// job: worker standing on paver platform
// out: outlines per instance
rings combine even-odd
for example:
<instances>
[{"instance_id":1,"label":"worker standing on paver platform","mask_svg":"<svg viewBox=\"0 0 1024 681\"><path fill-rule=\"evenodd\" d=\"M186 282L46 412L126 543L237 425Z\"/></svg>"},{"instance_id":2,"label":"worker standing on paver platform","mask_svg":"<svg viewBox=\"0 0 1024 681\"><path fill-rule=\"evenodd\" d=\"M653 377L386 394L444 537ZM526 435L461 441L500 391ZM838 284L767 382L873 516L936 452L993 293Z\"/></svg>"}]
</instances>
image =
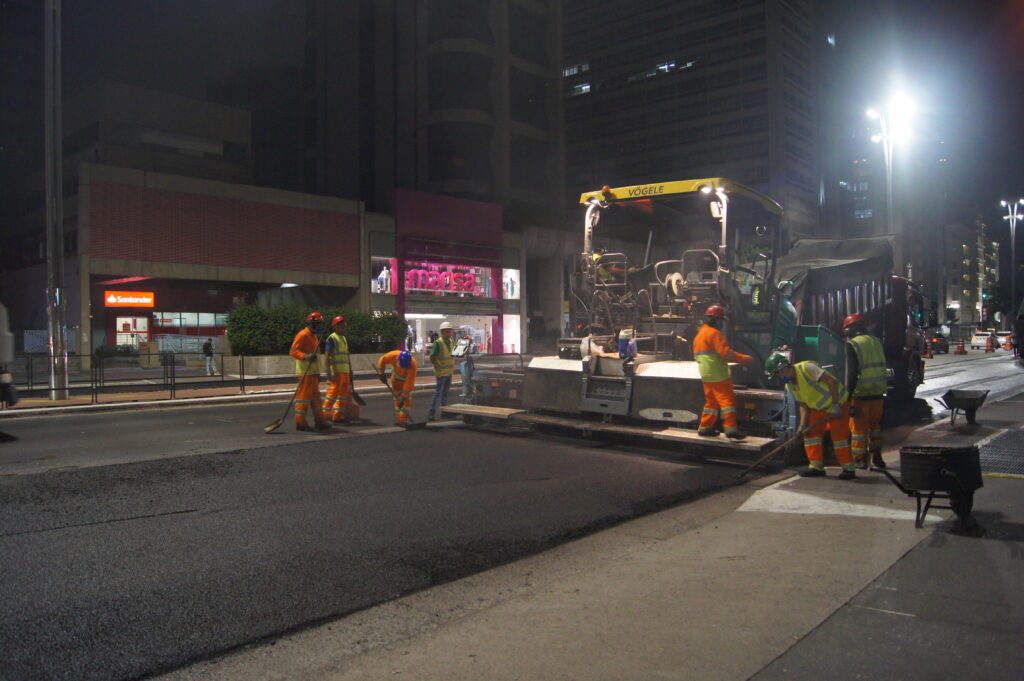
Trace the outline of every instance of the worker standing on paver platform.
<instances>
[{"instance_id":1,"label":"worker standing on paver platform","mask_svg":"<svg viewBox=\"0 0 1024 681\"><path fill-rule=\"evenodd\" d=\"M751 360L750 356L732 350L720 329L725 320L725 309L718 305L712 305L706 309L704 324L693 341L693 352L702 380L706 400L697 434L704 436L715 436L714 427L720 415L726 436L733 439L745 438L739 431L735 409L735 396L728 362L733 361L745 364Z\"/></svg>"},{"instance_id":2,"label":"worker standing on paver platform","mask_svg":"<svg viewBox=\"0 0 1024 681\"><path fill-rule=\"evenodd\" d=\"M404 349L394 350L381 356L377 363L377 370L380 380L387 386L386 367L391 366L392 372L390 389L393 393L397 425L404 426L409 424L409 411L411 407L411 393L414 388L417 369L417 363L408 350Z\"/></svg>"},{"instance_id":3,"label":"worker standing on paver platform","mask_svg":"<svg viewBox=\"0 0 1024 681\"><path fill-rule=\"evenodd\" d=\"M428 413L428 420L433 422L437 417L436 408L446 406L454 369L453 347L452 340L454 333L454 327L446 321L439 326L440 337L432 343L429 353L436 379L435 391L432 397Z\"/></svg>"},{"instance_id":4,"label":"worker standing on paver platform","mask_svg":"<svg viewBox=\"0 0 1024 681\"><path fill-rule=\"evenodd\" d=\"M860 314L851 314L844 319L843 330L847 340L846 364L847 370L846 388L851 397L849 406L852 456L862 470L869 468L869 451L871 463L878 468L886 468L882 455L881 428L887 384L887 371L883 346L877 338L868 334L866 322Z\"/></svg>"},{"instance_id":5,"label":"worker standing on paver platform","mask_svg":"<svg viewBox=\"0 0 1024 681\"><path fill-rule=\"evenodd\" d=\"M320 366L318 357L319 337L324 329L324 319L320 312L311 312L306 319L306 325L295 337L289 353L295 360L295 371L299 380L295 400L295 417L296 429L300 431L314 430L307 424L306 413L312 413L316 430L331 430L331 425L324 420L321 411L321 403L319 386Z\"/></svg>"},{"instance_id":6,"label":"worker standing on paver platform","mask_svg":"<svg viewBox=\"0 0 1024 681\"><path fill-rule=\"evenodd\" d=\"M338 315L332 321L332 332L325 344L325 361L329 378L329 384L323 407L323 417L325 421L329 420L335 423L351 419L358 419L360 415L359 407L352 398L352 377L349 350L346 336L347 322L344 316Z\"/></svg>"},{"instance_id":7,"label":"worker standing on paver platform","mask_svg":"<svg viewBox=\"0 0 1024 681\"><path fill-rule=\"evenodd\" d=\"M801 477L816 477L825 476L823 437L826 430L830 431L836 456L842 467L839 479L848 480L855 478L856 474L850 451L850 436L848 394L845 389L835 377L815 362L805 361L792 364L786 354L776 352L769 357L765 364L765 373L771 378L777 375L782 378L786 389L793 395L799 406L799 421L798 432L804 430L804 445L809 465L807 470L800 473Z\"/></svg>"}]
</instances>

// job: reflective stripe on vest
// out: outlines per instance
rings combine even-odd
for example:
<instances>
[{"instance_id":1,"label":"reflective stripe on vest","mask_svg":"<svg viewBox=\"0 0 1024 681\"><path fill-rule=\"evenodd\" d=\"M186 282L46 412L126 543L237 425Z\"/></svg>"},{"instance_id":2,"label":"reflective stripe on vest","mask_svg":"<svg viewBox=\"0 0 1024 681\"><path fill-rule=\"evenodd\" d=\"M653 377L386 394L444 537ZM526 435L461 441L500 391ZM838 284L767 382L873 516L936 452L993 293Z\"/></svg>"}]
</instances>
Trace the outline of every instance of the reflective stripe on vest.
<instances>
[{"instance_id":1,"label":"reflective stripe on vest","mask_svg":"<svg viewBox=\"0 0 1024 681\"><path fill-rule=\"evenodd\" d=\"M854 397L884 396L887 389L887 374L884 350L879 340L867 334L861 334L848 341L853 348L857 357L859 371L853 393Z\"/></svg>"},{"instance_id":2,"label":"reflective stripe on vest","mask_svg":"<svg viewBox=\"0 0 1024 681\"><path fill-rule=\"evenodd\" d=\"M452 376L454 369L454 362L448 342L442 337L436 341L438 352L432 357L432 361L435 375L439 377L443 377Z\"/></svg>"},{"instance_id":3,"label":"reflective stripe on vest","mask_svg":"<svg viewBox=\"0 0 1024 681\"><path fill-rule=\"evenodd\" d=\"M392 365L393 372L392 373L392 379L398 383L404 383L408 378L411 367L405 368L400 367L397 362Z\"/></svg>"},{"instance_id":4,"label":"reflective stripe on vest","mask_svg":"<svg viewBox=\"0 0 1024 681\"><path fill-rule=\"evenodd\" d=\"M341 336L335 332L330 335L329 340L333 341L333 347L331 355L331 370L333 374L349 373L350 369L348 345L346 337Z\"/></svg>"},{"instance_id":5,"label":"reflective stripe on vest","mask_svg":"<svg viewBox=\"0 0 1024 681\"><path fill-rule=\"evenodd\" d=\"M805 361L793 365L796 372L796 380L792 383L788 384L787 388L792 392L798 401L813 409L820 411L827 411L832 404L831 392L824 380L813 380L807 372L806 366L811 363ZM840 386L839 391L840 404L846 401L847 397L846 389Z\"/></svg>"}]
</instances>

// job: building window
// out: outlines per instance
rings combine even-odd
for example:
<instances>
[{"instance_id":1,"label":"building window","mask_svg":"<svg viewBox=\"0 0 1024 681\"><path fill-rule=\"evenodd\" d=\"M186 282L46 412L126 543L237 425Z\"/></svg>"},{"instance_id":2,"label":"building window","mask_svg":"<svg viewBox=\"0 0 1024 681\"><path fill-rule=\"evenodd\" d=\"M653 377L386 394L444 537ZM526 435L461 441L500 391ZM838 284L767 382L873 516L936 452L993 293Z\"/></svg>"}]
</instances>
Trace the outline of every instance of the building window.
<instances>
[{"instance_id":1,"label":"building window","mask_svg":"<svg viewBox=\"0 0 1024 681\"><path fill-rule=\"evenodd\" d=\"M568 95L572 96L576 96L589 93L591 90L591 83L582 83L574 86Z\"/></svg>"},{"instance_id":2,"label":"building window","mask_svg":"<svg viewBox=\"0 0 1024 681\"><path fill-rule=\"evenodd\" d=\"M868 219L873 217L873 208L868 208L854 211L854 215L855 219Z\"/></svg>"}]
</instances>

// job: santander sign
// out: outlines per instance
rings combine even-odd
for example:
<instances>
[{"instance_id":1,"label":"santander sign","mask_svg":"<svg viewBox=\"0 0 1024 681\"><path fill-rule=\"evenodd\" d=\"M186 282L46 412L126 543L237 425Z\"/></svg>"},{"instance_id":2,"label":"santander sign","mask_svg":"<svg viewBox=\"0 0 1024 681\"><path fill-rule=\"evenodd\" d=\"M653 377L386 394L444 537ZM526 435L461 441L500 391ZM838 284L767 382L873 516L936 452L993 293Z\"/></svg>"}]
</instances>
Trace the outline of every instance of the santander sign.
<instances>
[{"instance_id":1,"label":"santander sign","mask_svg":"<svg viewBox=\"0 0 1024 681\"><path fill-rule=\"evenodd\" d=\"M154 292L139 291L105 291L104 294L105 307L147 307L152 308L155 304L155 296Z\"/></svg>"}]
</instances>

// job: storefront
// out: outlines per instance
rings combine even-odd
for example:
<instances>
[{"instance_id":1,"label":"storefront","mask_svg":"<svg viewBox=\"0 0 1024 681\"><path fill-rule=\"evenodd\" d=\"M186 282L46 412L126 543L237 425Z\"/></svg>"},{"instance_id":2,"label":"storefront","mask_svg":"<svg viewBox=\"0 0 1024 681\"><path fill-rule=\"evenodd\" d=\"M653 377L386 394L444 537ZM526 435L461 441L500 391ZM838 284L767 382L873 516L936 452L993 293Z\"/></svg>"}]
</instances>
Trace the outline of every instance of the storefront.
<instances>
[{"instance_id":1,"label":"storefront","mask_svg":"<svg viewBox=\"0 0 1024 681\"><path fill-rule=\"evenodd\" d=\"M252 293L243 286L223 283L194 282L136 277L113 278L93 277L90 294L93 323L93 346L130 346L137 349L141 343L156 342L161 350L198 351L205 338L215 338L225 333L228 313L233 307L250 299Z\"/></svg>"},{"instance_id":2,"label":"storefront","mask_svg":"<svg viewBox=\"0 0 1024 681\"><path fill-rule=\"evenodd\" d=\"M403 314L409 322L412 346L422 351L437 334L439 325L445 320L457 328L456 335L471 337L476 353L522 352L519 303L521 295L520 251L504 243L500 207L466 200L399 190L396 194L394 237L379 234L370 240L370 289L375 309L392 309Z\"/></svg>"}]
</instances>

